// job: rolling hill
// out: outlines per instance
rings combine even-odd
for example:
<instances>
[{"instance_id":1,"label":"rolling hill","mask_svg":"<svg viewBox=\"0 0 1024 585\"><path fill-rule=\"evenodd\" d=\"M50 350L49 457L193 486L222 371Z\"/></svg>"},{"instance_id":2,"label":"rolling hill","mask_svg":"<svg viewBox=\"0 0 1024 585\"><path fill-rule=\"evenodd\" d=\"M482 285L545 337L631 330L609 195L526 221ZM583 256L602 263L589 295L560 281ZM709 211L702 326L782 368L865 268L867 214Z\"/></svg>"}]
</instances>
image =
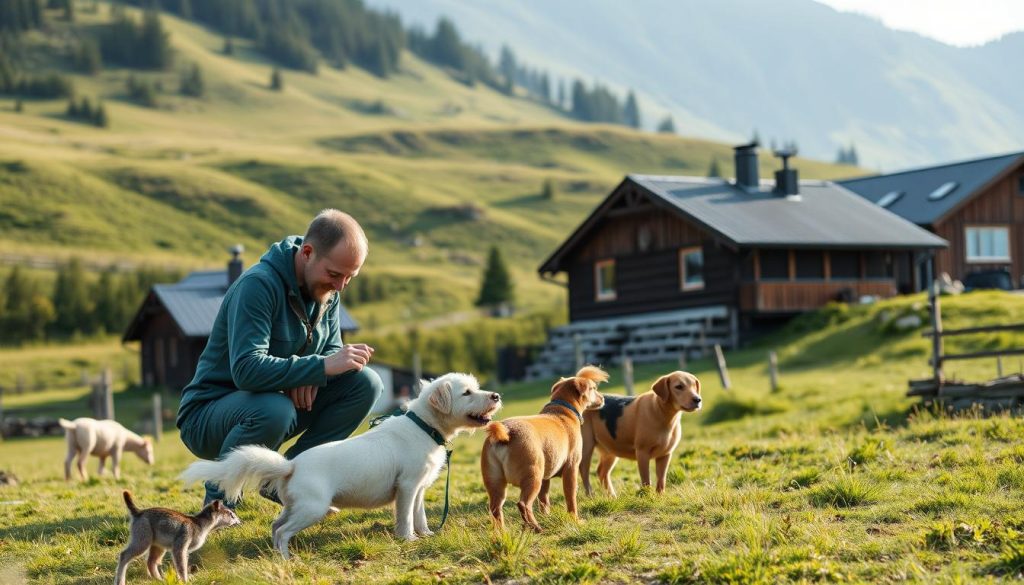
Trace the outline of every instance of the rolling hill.
<instances>
[{"instance_id":1,"label":"rolling hill","mask_svg":"<svg viewBox=\"0 0 1024 585\"><path fill-rule=\"evenodd\" d=\"M715 157L727 173L731 167L731 145L570 121L560 112L532 100L458 82L448 72L404 53L400 73L385 80L357 68L321 67L317 75L285 71L283 92L267 88L272 65L247 41L237 41L234 56L223 55L223 37L197 24L165 15L163 20L176 53L175 68L159 74L108 68L95 77L74 75L78 95L105 103L111 126L103 130L67 118L64 100L27 101L18 113L13 99L0 98L0 255L9 261L82 256L91 267L113 263L162 264L186 268L218 266L227 259L226 247L239 242L247 246L246 260L253 263L269 242L302 230L309 217L327 205L350 211L366 225L373 246L365 273L426 279L432 292L443 291L453 299L437 311L470 306L488 248L497 244L509 259L523 305L549 307L562 293L535 278L535 267L627 172L704 175ZM176 89L180 72L194 63L202 69L207 92L198 100L164 89L154 109L128 101L124 89L130 75ZM106 19L105 3L96 14L82 13L75 24L55 23L49 34L27 33L38 47ZM798 163L805 177L849 176L858 170L805 160ZM59 49L41 50L43 69L60 67ZM543 182L551 179L558 194L550 201L540 196Z\"/></svg>"}]
</instances>

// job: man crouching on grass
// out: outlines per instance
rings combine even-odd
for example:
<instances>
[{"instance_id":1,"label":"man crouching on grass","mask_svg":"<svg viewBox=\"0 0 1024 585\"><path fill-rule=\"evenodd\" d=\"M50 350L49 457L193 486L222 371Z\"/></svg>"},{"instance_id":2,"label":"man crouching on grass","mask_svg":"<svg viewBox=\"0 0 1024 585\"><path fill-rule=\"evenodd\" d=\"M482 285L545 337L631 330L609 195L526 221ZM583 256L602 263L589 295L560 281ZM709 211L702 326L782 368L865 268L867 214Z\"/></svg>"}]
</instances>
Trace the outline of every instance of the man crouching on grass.
<instances>
[{"instance_id":1,"label":"man crouching on grass","mask_svg":"<svg viewBox=\"0 0 1024 585\"><path fill-rule=\"evenodd\" d=\"M360 225L348 214L328 208L314 218L304 237L291 236L274 245L227 290L192 382L184 389L176 421L184 445L199 458L215 460L240 446L253 444L275 449L302 432L302 437L284 454L289 459L314 446L347 438L364 419L383 390L379 376L366 366L375 350L364 344L343 345L339 324L339 294L359 272L368 254L368 242ZM225 497L215 485L207 484L204 504ZM279 502L276 493L260 492L265 497Z\"/></svg>"}]
</instances>

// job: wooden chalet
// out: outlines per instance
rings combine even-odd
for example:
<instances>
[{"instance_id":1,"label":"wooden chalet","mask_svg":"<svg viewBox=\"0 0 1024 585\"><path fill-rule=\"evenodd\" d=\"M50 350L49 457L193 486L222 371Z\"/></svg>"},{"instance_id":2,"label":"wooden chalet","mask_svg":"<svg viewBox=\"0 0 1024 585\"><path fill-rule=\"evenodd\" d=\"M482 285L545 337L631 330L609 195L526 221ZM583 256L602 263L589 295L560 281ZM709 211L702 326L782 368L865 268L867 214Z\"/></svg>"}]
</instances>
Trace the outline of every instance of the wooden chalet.
<instances>
[{"instance_id":1,"label":"wooden chalet","mask_svg":"<svg viewBox=\"0 0 1024 585\"><path fill-rule=\"evenodd\" d=\"M920 291L930 280L931 255L947 246L945 241L832 182L798 180L797 171L788 167L789 152L781 152L783 165L774 182L759 180L757 144L736 147L736 180L675 176L628 175L540 267L541 277L568 286L570 324L555 331L528 373L532 378L564 373L578 345L585 361L609 364L629 355L635 361L664 360L717 343L732 347L759 322L816 309L833 300L855 301L863 297L890 297L901 291Z\"/></svg>"},{"instance_id":2,"label":"wooden chalet","mask_svg":"<svg viewBox=\"0 0 1024 585\"><path fill-rule=\"evenodd\" d=\"M954 279L962 279L970 272L993 269L1008 269L1015 287L1021 287L1024 276L1024 151L1010 154L842 181L841 185L883 208L936 234L949 242L949 248L937 252L935 260L936 274L949 273Z\"/></svg>"}]
</instances>

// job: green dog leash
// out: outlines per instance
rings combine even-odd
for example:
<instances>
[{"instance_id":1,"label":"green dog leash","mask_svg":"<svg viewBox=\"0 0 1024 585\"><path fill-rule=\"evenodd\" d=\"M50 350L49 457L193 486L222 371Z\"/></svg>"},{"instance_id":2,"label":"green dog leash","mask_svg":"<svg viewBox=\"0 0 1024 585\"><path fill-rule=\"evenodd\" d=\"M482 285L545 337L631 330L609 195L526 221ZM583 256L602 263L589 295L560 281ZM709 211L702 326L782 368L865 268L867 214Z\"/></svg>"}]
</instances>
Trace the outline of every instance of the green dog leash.
<instances>
[{"instance_id":1,"label":"green dog leash","mask_svg":"<svg viewBox=\"0 0 1024 585\"><path fill-rule=\"evenodd\" d=\"M444 447L446 455L445 464L447 468L444 506L442 514L442 518L438 527L437 532L441 530L445 524L449 513L449 501L450 475L451 469L450 460L453 450L448 448L448 444L443 435L424 421L414 413L410 411L405 411L404 415L414 422L420 429L427 433L438 446ZM385 420L394 416L399 416L403 414L399 408L392 412L392 413L376 417L369 422L369 426L372 428L377 426Z\"/></svg>"}]
</instances>

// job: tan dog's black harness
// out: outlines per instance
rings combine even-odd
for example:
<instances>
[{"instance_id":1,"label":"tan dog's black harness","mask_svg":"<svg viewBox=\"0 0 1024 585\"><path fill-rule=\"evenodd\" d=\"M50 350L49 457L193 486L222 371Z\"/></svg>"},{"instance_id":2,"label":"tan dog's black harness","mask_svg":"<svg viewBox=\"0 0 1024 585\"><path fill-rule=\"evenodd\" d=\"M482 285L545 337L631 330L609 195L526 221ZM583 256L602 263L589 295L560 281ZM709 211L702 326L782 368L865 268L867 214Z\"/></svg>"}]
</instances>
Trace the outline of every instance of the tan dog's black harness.
<instances>
[{"instance_id":1,"label":"tan dog's black harness","mask_svg":"<svg viewBox=\"0 0 1024 585\"><path fill-rule=\"evenodd\" d=\"M547 403L544 408L553 405L561 406L568 409L576 416L582 426L583 422L583 418L579 411L575 407L569 403L565 401L558 399L554 399Z\"/></svg>"}]
</instances>

